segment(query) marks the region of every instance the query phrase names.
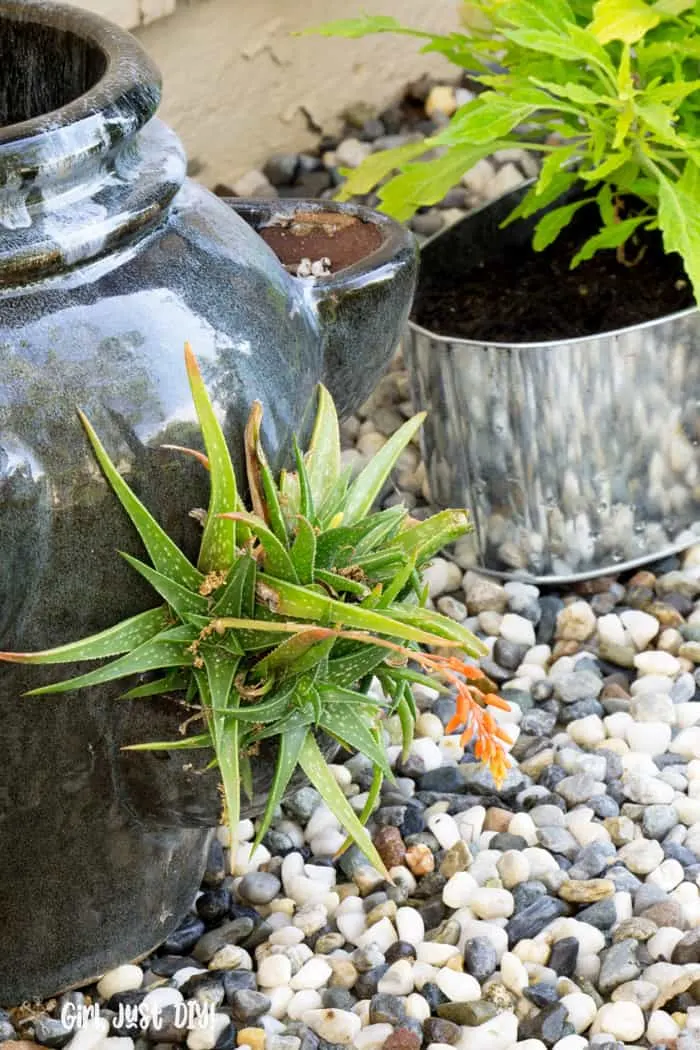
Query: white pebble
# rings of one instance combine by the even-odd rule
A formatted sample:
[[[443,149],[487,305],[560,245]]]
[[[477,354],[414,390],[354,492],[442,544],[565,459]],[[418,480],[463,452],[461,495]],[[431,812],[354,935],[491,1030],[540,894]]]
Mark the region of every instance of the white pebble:
[[[408,959],[400,959],[391,965],[379,980],[377,988],[379,994],[403,996],[410,994],[414,990],[413,965]]]
[[[670,927],[661,927],[649,940],[646,945],[651,956],[654,961],[662,960],[666,961],[670,961],[673,951],[677,944],[683,936],[683,931]]]
[[[661,1010],[656,1010],[651,1013],[647,1026],[646,1032],[646,1036],[650,1044],[665,1044],[670,1045],[674,1044],[680,1033],[680,1028],[672,1016]]]
[[[625,845],[619,850],[618,859],[623,864],[635,875],[647,875],[660,865],[664,859],[664,854],[660,843],[655,840],[649,840],[642,838]]]
[[[599,1033],[607,1033],[625,1043],[633,1043],[643,1035],[645,1028],[645,1022],[644,1015],[641,1009],[636,1003],[623,1001],[604,1004],[598,1012],[592,1028],[593,1034]]]
[[[435,982],[444,995],[452,1002],[467,1002],[476,1001],[481,998],[481,991],[478,981],[470,975],[453,970],[447,967],[442,967],[435,976]]]
[[[308,1011],[301,1020],[307,1025],[319,1036],[328,1042],[343,1045],[353,1045],[355,1039],[363,1027],[361,1019],[357,1014],[344,1010],[330,1008]]]
[[[377,1023],[365,1026],[354,1038],[353,1045],[356,1050],[381,1050],[389,1036],[393,1033],[393,1025],[386,1023]]]
[[[257,980],[260,988],[274,988],[278,986],[290,986],[292,974],[292,966],[290,961],[285,955],[277,954],[265,957],[258,966]]]
[[[680,662],[675,656],[661,650],[653,650],[639,653],[634,657],[635,666],[641,675],[661,675],[671,677],[675,677],[682,669]]]
[[[230,1022],[228,1015],[221,1013],[214,1013],[204,1024],[192,1028],[189,1032],[187,1038],[187,1047],[191,1050],[213,1050],[219,1037],[228,1026]]]
[[[504,954],[501,960],[500,967],[502,981],[506,988],[507,988],[518,996],[522,994],[523,990],[529,986],[529,979],[528,972],[524,963],[517,955],[509,951]]]
[[[570,738],[581,747],[594,748],[606,739],[606,731],[603,721],[598,715],[590,715],[583,718],[574,720],[567,725],[567,732]]]
[[[484,887],[476,890],[469,901],[469,906],[476,916],[481,919],[488,920],[503,918],[508,918],[514,911],[514,902],[512,894],[506,889]]]
[[[98,1016],[87,1019],[83,1025],[79,1028],[67,1044],[67,1050],[95,1050],[107,1037],[111,1025],[107,1018]]]
[[[428,964],[435,967],[440,967],[445,965],[449,959],[460,955],[459,948],[455,946],[432,941],[425,941],[418,945],[416,951],[416,957],[418,962]]]
[[[502,638],[514,644],[521,645],[525,645],[531,648],[536,644],[535,630],[531,621],[521,616],[511,613],[506,613],[502,619],[499,632]]]
[[[407,996],[404,1006],[408,1017],[421,1023],[431,1016],[431,1009],[429,1004],[423,996],[415,992]]]
[[[291,979],[290,986],[295,991],[311,989],[315,990],[325,986],[332,975],[332,969],[322,957],[315,956],[303,964],[303,965]]]
[[[139,989],[143,981],[143,972],[139,966],[132,964],[125,964],[107,972],[100,980],[97,985],[98,994],[104,999],[109,999],[114,995],[122,992]]]
[[[517,850],[506,850],[497,863],[497,870],[505,888],[510,889],[530,878],[530,865],[526,856]]]
[[[444,887],[442,894],[443,903],[449,907],[456,909],[469,905],[473,894],[478,890],[478,885],[474,877],[469,872],[458,872],[450,877]]]
[[[668,749],[672,754],[677,754],[686,759],[700,759],[700,727],[693,727],[683,730],[674,738]]]
[[[296,994],[290,988],[286,987],[265,988],[265,993],[270,1000],[271,1004],[269,1011],[269,1016],[276,1019],[280,1020],[286,1016],[289,1005]]]
[[[423,942],[425,933],[425,927],[423,918],[418,910],[412,907],[407,906],[398,908],[395,919],[398,936],[400,941],[416,946]]]
[[[660,631],[660,623],[656,618],[649,614],[639,610],[630,609],[620,613],[620,620],[626,629],[636,648],[640,651],[645,650]]]
[[[665,753],[671,740],[672,731],[669,723],[647,721],[632,724],[627,727],[626,738],[633,751],[640,752],[651,755],[657,755]]]
[[[157,987],[148,992],[141,1001],[139,1005],[139,1013],[143,1016],[157,1017],[162,1012],[164,1008],[171,1006],[177,1006],[184,1002],[182,994],[175,988],[161,987]]]
[[[423,763],[425,771],[428,772],[442,767],[443,763],[443,758],[441,750],[433,740],[427,737],[421,737],[414,740],[411,747],[411,753],[421,759]]]
[[[596,1017],[597,1009],[595,1001],[591,996],[581,992],[574,992],[562,997],[561,1002],[568,1012],[568,1019],[575,1029],[576,1033],[580,1035],[590,1027]]]
[[[371,925],[358,939],[356,944],[361,948],[369,947],[369,945],[375,944],[383,954],[393,944],[398,940],[397,936],[391,921],[386,917]]]
[[[320,994],[317,990],[305,989],[296,992],[286,1007],[286,1013],[290,1020],[301,1020],[304,1014],[308,1011],[314,1009],[318,1009],[322,1007],[322,998]]]
[[[651,871],[647,877],[646,881],[658,886],[665,891],[669,892],[674,889],[682,883],[684,878],[684,871],[680,862],[674,859],[667,859],[661,863],[658,867]]]
[[[443,849],[449,849],[462,839],[459,828],[455,820],[451,815],[444,813],[435,813],[428,820],[428,827]]]
[[[507,1050],[517,1042],[518,1021],[516,1015],[509,1011],[504,1011],[488,1021],[476,1027],[462,1027],[462,1036],[458,1044],[458,1050]]]
[[[587,1050],[589,1044],[587,1039],[579,1035],[571,1034],[560,1039],[553,1045],[552,1050]]]

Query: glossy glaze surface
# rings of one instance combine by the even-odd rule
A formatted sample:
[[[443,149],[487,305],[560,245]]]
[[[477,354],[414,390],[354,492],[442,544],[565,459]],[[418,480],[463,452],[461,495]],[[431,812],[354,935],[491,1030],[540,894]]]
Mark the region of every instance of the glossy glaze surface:
[[[406,317],[415,273],[415,251],[408,234],[383,222],[387,237],[378,255],[317,286],[290,278],[252,228],[235,210],[184,178],[184,155],[176,137],[153,116],[160,96],[157,73],[133,39],[98,19],[58,4],[0,2],[0,39],[14,41],[0,75],[0,189],[0,649],[31,650],[80,637],[154,604],[153,595],[124,566],[116,551],[143,553],[132,529],[96,466],[75,411],[84,409],[122,472],[174,539],[194,555],[199,527],[187,512],[206,503],[207,482],[198,465],[160,448],[161,444],[199,444],[183,361],[183,342],[191,341],[239,462],[241,428],[254,397],[264,402],[264,439],[274,461],[294,431],[308,426],[317,381],[325,376],[345,411],[356,407],[384,368]],[[4,754],[0,769],[0,1005],[54,993],[148,950],[163,938],[189,906],[202,869],[208,826],[217,819],[216,793],[206,779],[182,771],[183,759],[120,754],[123,744],[175,735],[183,712],[173,703],[119,703],[119,686],[43,699],[25,699],[21,693],[71,668],[43,671],[6,665],[0,669],[0,721]],[[58,82],[11,88],[10,77],[51,76],[37,55],[45,50],[63,61]],[[258,794],[264,791],[269,768],[259,767]]]

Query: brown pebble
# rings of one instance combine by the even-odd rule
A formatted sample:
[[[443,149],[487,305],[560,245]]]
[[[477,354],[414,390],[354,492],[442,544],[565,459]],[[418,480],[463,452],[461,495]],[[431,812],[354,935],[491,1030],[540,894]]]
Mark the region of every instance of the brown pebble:
[[[581,581],[574,584],[573,588],[576,593],[583,596],[590,596],[607,592],[613,583],[617,583],[617,576],[603,576],[589,580]]]
[[[608,699],[630,699],[630,694],[619,684],[615,682],[610,682],[604,686],[600,696],[601,700]]]
[[[422,1040],[421,1037],[411,1030],[406,1028],[398,1028],[388,1036],[383,1045],[383,1050],[420,1050]]]
[[[611,897],[615,892],[615,884],[609,879],[594,878],[587,880],[568,880],[562,883],[557,893],[563,900],[573,903],[593,903]]]
[[[680,906],[674,899],[669,899],[665,901],[660,901],[652,905],[643,912],[643,917],[652,921],[659,927],[672,927],[676,929],[683,930],[687,929],[687,924]]]
[[[240,1029],[237,1034],[237,1046],[248,1046],[253,1050],[265,1050],[266,1038],[266,1033],[264,1029],[256,1027],[251,1027]]]
[[[380,828],[374,837],[374,844],[382,860],[388,869],[402,864],[406,855],[406,847],[398,828],[391,826],[385,826]]]
[[[12,1040],[0,1042],[0,1050],[38,1050],[41,1044],[28,1040]]]
[[[656,583],[656,576],[651,572],[644,570],[640,570],[628,581],[627,588],[634,587],[639,587],[654,588]]]
[[[484,826],[484,831],[493,831],[499,833],[506,832],[513,818],[513,812],[499,807],[491,806],[486,811]]]
[[[555,661],[561,657],[573,655],[580,651],[581,646],[580,642],[573,640],[560,640],[556,642],[552,652],[551,662]]]
[[[654,601],[645,608],[648,613],[656,618],[664,628],[672,627],[677,628],[681,626],[685,621],[680,612],[671,605],[660,601]]]
[[[472,856],[465,842],[460,839],[446,852],[439,869],[441,875],[448,879],[457,873],[466,871],[471,864],[472,860]]]
[[[414,876],[420,877],[433,871],[435,866],[434,856],[428,846],[424,844],[414,844],[407,848],[405,856],[405,863]]]

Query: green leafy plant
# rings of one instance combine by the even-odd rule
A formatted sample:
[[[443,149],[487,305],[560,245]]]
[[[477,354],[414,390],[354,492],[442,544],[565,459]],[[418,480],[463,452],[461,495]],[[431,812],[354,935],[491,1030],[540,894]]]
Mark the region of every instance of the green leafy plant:
[[[294,441],[295,470],[274,480],[260,441],[261,405],[253,404],[245,433],[245,458],[251,510],[244,509],[227,445],[192,351],[186,346],[186,369],[206,451],[177,449],[196,458],[210,474],[210,499],[196,565],[173,543],[117,471],[87,419],[80,416],[101,469],[141,538],[151,565],[124,553],[125,562],[152,585],[163,604],[89,638],[38,653],[0,653],[0,659],[32,665],[117,658],[85,674],[33,690],[29,695],[55,695],[153,671],[160,673],[123,694],[133,700],[164,694],[180,696],[190,711],[180,740],[132,745],[131,750],[213,749],[235,858],[242,789],[252,784],[251,760],[265,740],[277,743],[276,763],[266,808],[258,827],[256,845],[265,835],[296,768],[300,767],[350,836],[379,871],[384,867],[364,826],[378,798],[383,778],[392,776],[381,737],[381,719],[391,712],[399,716],[405,751],[411,746],[415,714],[411,685],[419,681],[457,692],[457,711],[449,731],[462,727],[464,741],[476,735],[475,755],[489,763],[497,782],[506,774],[505,735],[486,708],[506,706],[476,666],[457,654],[476,658],[484,647],[466,628],[426,607],[419,570],[443,546],[469,530],[467,514],[460,510],[445,510],[422,522],[411,520],[402,506],[371,513],[373,505],[399,455],[421,425],[422,414],[404,423],[353,481],[341,467],[338,421],[330,394],[319,386],[317,415],[308,451],[303,455]],[[365,812],[357,816],[339,787],[318,745],[318,732],[372,759],[375,773]],[[373,674],[380,681],[386,701],[367,691]],[[196,719],[201,720],[201,733],[184,735]]]
[[[700,7],[695,0],[470,0],[462,5],[464,31],[441,35],[405,28],[394,17],[376,16],[339,20],[310,31],[356,38],[371,33],[403,33],[424,40],[423,52],[438,52],[469,73],[484,90],[454,113],[447,127],[428,138],[370,155],[360,167],[347,173],[340,200],[378,188],[382,209],[400,219],[408,219],[418,207],[436,204],[470,167],[495,150],[515,146],[540,153],[544,157],[539,177],[507,221],[528,217],[551,205],[578,183],[582,189],[575,198],[549,210],[536,225],[533,246],[538,251],[552,243],[586,202],[597,203],[601,228],[581,246],[572,261],[572,267],[604,248],[615,248],[621,261],[634,261],[624,256],[624,246],[639,229],[661,229],[665,251],[680,253],[696,294],[700,299]]]

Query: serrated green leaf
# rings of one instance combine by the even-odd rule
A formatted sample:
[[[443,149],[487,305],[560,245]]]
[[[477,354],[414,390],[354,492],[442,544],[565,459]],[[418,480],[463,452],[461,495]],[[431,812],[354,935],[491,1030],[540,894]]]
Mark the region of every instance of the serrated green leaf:
[[[125,561],[137,572],[145,578],[153,588],[180,617],[190,613],[202,615],[206,614],[208,607],[206,599],[199,594],[190,590],[147,565],[139,560],[124,552],[119,552]]]
[[[299,763],[299,755],[309,730],[306,725],[289,727],[279,738],[279,745],[273,778],[269,790],[266,807],[259,824],[254,846],[255,849],[262,841],[268,830],[274,818],[276,809],[281,803],[290,780]]]
[[[336,198],[341,202],[349,200],[354,196],[367,194],[383,181],[388,175],[397,170],[401,170],[405,164],[426,154],[433,146],[433,139],[426,138],[417,142],[412,142],[390,149],[379,151],[368,156],[357,168],[347,171],[345,180]]]
[[[578,210],[595,198],[585,198],[549,211],[540,219],[536,227],[533,242],[534,251],[542,251],[556,240],[559,235],[568,225]]]
[[[486,651],[482,642],[467,628],[453,620],[433,610],[418,606],[411,607],[404,604],[390,606],[383,612],[405,626],[411,625],[427,632],[431,632],[444,640],[456,642],[461,648],[472,656],[484,656]]]
[[[142,743],[124,746],[120,750],[129,751],[141,752],[154,751],[174,751],[196,749],[202,749],[214,747],[210,734],[200,734],[171,741],[162,741]]]
[[[237,512],[228,516],[246,524],[250,531],[258,540],[263,548],[265,565],[269,572],[283,580],[298,582],[296,572],[288,551],[269,528],[255,515],[244,512]]]
[[[310,481],[302,454],[295,436],[292,437],[293,449],[297,467],[297,478],[299,486],[299,503],[300,515],[310,521],[315,523],[315,511],[312,491]]]
[[[315,421],[309,446],[305,456],[305,463],[315,508],[321,508],[340,476],[341,460],[340,438],[338,420],[334,402],[325,386],[318,384],[318,403]]]
[[[587,106],[610,105],[611,98],[593,90],[585,85],[571,81],[562,84],[558,84],[554,82],[541,80],[533,77],[531,81],[544,90],[558,98],[566,99],[578,105]],[[555,156],[561,151],[557,150]]]
[[[447,131],[440,134],[439,141],[451,144],[457,142],[478,145],[492,142],[505,136],[518,125],[523,123],[542,105],[543,99],[536,101],[521,101],[511,96],[501,95],[494,91],[486,91],[460,109],[453,119]]]
[[[614,249],[625,243],[640,225],[648,221],[648,216],[639,216],[622,220],[610,226],[605,227],[586,241],[573,258],[570,265],[572,270],[582,262],[592,258],[597,251],[607,249]]]
[[[215,616],[252,617],[255,598],[255,587],[256,561],[249,554],[243,554],[238,557],[229,573],[223,589],[214,606],[213,612]]]
[[[199,571],[206,572],[227,570],[232,564],[235,554],[236,526],[234,522],[220,516],[228,511],[234,511],[238,505],[238,495],[234,468],[225,438],[191,347],[185,343],[185,362],[191,392],[208,457],[210,474],[210,495],[207,519],[202,537],[198,562]]]
[[[240,820],[240,797],[241,783],[239,763],[239,722],[226,714],[210,714],[210,732],[213,740],[217,764],[221,775],[225,806],[224,820],[229,829],[232,872],[235,864],[238,845],[238,832]],[[230,667],[210,656],[206,670],[195,668],[194,672],[204,710],[225,705],[234,711],[238,704],[238,696],[228,683]],[[216,691],[216,702],[211,690],[213,684]]]
[[[456,509],[445,509],[423,521],[403,529],[386,544],[388,548],[398,548],[405,554],[414,557],[419,566],[451,542],[474,531],[467,511]]]
[[[397,33],[408,33],[421,36],[429,35],[406,29],[396,18],[390,16],[365,14],[354,18],[338,19],[302,30],[298,35],[317,35],[333,37],[337,36],[354,39],[373,34],[386,32]]]
[[[156,569],[165,575],[175,579],[184,586],[196,590],[203,580],[202,574],[194,567],[147,510],[118,472],[85,415],[79,411],[80,418],[97,459],[111,487],[137,530]]]
[[[377,190],[382,206],[382,211],[400,221],[408,220],[419,207],[436,205],[454,185],[459,183],[463,175],[479,161],[499,147],[495,140],[476,145],[471,143],[451,146],[441,155],[428,162],[405,163],[400,173]]]
[[[537,183],[531,187],[519,203],[501,224],[501,228],[506,228],[519,218],[527,218],[546,208],[573,187],[578,177],[577,173],[572,171],[561,171],[553,174],[546,187],[539,192]]]
[[[337,573],[327,570],[317,569],[315,575],[315,579],[325,584],[330,588],[337,593],[345,593],[354,595],[360,598],[366,597],[370,592],[370,588],[363,583]]]
[[[381,647],[367,645],[359,645],[353,650],[346,654],[329,659],[325,675],[326,681],[341,686],[349,686],[371,673],[386,659],[387,651]]]
[[[326,805],[340,823],[350,835],[373,867],[388,879],[388,873],[365,827],[361,824],[330,770],[312,734],[307,734],[299,753],[299,763],[307,777],[320,793]]]
[[[359,606],[341,602],[293,584],[261,574],[259,578],[276,594],[276,610],[279,614],[303,620],[311,619],[323,623],[335,623],[339,625],[429,645],[440,645],[442,637],[398,620],[389,612],[379,613]]]
[[[674,182],[659,172],[659,222],[663,237],[664,247],[667,252],[678,252],[682,257],[686,271],[691,281],[697,299],[700,299],[700,165],[687,160],[681,180]]]
[[[307,670],[321,660],[328,652],[335,641],[335,636],[330,636],[327,628],[312,626],[306,630],[301,631],[282,642],[270,653],[255,665],[254,671],[257,678],[262,680],[272,674],[288,671],[299,673]],[[311,664],[302,658],[312,656]]]
[[[354,560],[356,549],[361,542],[385,521],[391,521],[398,529],[406,513],[404,507],[397,507],[367,515],[351,525],[342,524],[336,527],[324,530],[317,538],[316,566],[327,569],[348,567]]]
[[[316,548],[316,534],[310,522],[304,517],[300,515],[297,519],[297,529],[295,538],[290,552],[290,556],[299,581],[303,584],[313,583],[315,566]]]
[[[380,768],[386,778],[394,779],[389,766],[385,750],[382,745],[378,744],[370,729],[353,705],[341,704],[331,707],[323,706],[318,722],[319,726],[350,750],[368,756],[375,767]],[[319,691],[323,701],[332,687],[326,687]]]
[[[629,44],[635,44],[650,30],[659,24],[660,15],[653,7],[641,0],[598,0],[593,6],[593,20],[588,28],[601,44],[607,44],[614,40],[619,40]]]
[[[34,665],[70,663],[105,658],[130,651],[159,634],[170,621],[170,614],[165,605],[129,618],[110,628],[83,639],[50,649],[36,652],[0,652],[1,661]]]
[[[118,659],[98,669],[76,677],[29,691],[26,696],[57,694],[106,683],[131,675],[148,671],[192,665],[192,655],[188,653],[182,643],[162,639],[158,635]]]
[[[135,687],[122,695],[122,699],[137,699],[150,697],[185,690],[187,683],[187,677],[179,672],[175,671],[162,677]]]
[[[350,525],[368,513],[401,453],[417,432],[425,419],[426,413],[421,412],[405,422],[389,439],[362,470],[352,485],[344,504],[343,512],[345,525]]]

